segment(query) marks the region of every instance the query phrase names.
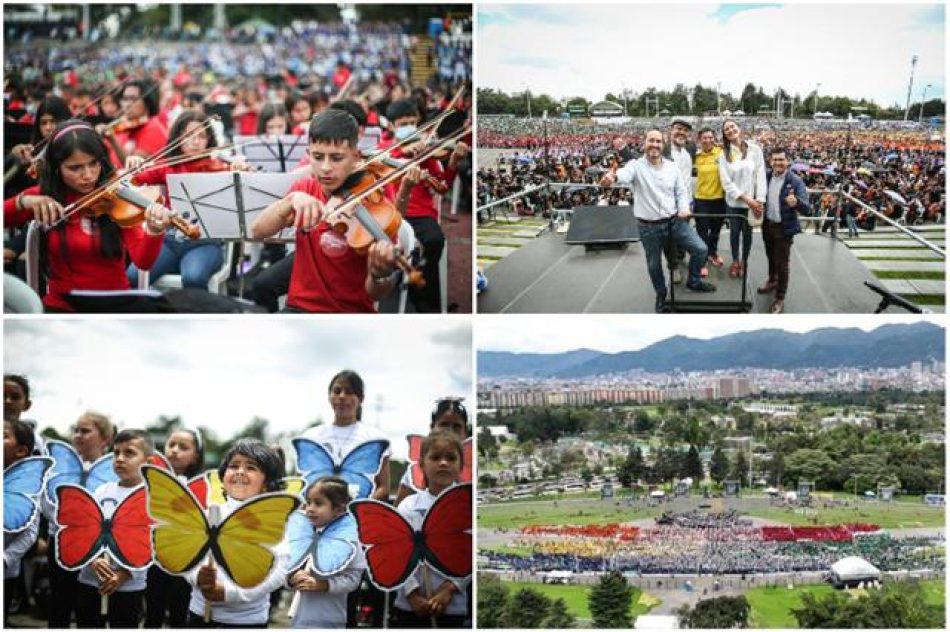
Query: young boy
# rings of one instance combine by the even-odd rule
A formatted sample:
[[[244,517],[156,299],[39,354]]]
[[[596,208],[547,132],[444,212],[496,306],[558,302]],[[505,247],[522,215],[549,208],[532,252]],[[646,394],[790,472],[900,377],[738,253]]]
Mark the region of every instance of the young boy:
[[[13,598],[18,593],[22,559],[36,541],[39,529],[40,512],[37,512],[33,520],[24,530],[14,534],[4,533],[4,628],[10,627],[7,617],[11,613]],[[3,465],[5,470],[11,466],[32,454],[34,446],[34,435],[29,425],[19,420],[5,420],[3,438]]]
[[[30,385],[28,380],[25,376],[13,374],[4,374],[4,421],[19,421],[23,413],[30,409],[32,402],[30,398]],[[33,445],[30,455],[45,455],[45,443],[37,431],[36,422],[32,420],[23,420],[34,434]]]
[[[143,607],[143,598],[146,586],[147,569],[130,571],[113,563],[107,553],[80,570],[76,613],[77,627],[104,628],[107,622],[111,628],[138,628],[141,619]],[[114,443],[114,469],[119,478],[118,482],[104,484],[95,491],[94,495],[105,515],[109,516],[116,506],[143,483],[140,468],[154,452],[154,446],[148,434],[141,429],[126,429],[117,434]],[[108,595],[108,615],[104,617],[100,613],[100,595]]]
[[[289,288],[286,312],[334,312],[338,313],[375,312],[374,303],[389,294],[394,286],[395,251],[392,242],[373,242],[364,258],[347,245],[345,235],[338,234],[324,219],[335,205],[326,203],[354,175],[361,160],[358,144],[358,124],[350,114],[336,109],[328,109],[314,117],[309,128],[309,146],[311,177],[296,181],[287,196],[267,207],[254,221],[251,230],[253,239],[272,237],[285,227],[296,227],[296,254]],[[421,172],[415,170],[404,178],[399,194],[404,203],[413,184],[421,178]]]

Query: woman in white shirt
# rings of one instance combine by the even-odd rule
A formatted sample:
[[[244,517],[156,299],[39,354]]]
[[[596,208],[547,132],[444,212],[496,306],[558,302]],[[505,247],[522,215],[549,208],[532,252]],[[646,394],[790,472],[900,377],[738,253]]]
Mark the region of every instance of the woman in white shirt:
[[[763,153],[759,145],[744,138],[741,129],[735,120],[727,119],[722,125],[722,139],[723,151],[719,158],[719,167],[720,179],[724,190],[730,227],[730,243],[733,262],[730,268],[730,277],[741,277],[751,249],[752,235],[748,213],[751,208],[754,222],[761,221],[767,189],[765,167]],[[742,242],[742,250],[740,254],[740,237]],[[741,214],[742,218],[734,217]]]

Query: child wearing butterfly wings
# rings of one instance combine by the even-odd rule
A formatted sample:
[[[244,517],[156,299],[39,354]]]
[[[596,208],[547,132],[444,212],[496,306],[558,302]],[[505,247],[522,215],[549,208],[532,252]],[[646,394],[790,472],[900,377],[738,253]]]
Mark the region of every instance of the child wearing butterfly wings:
[[[430,628],[434,618],[439,627],[456,628],[465,627],[468,614],[466,591],[470,581],[461,582],[449,579],[423,563],[399,590],[395,601],[392,628]],[[422,443],[422,464],[427,486],[425,490],[407,497],[397,507],[398,512],[417,530],[421,527],[426,514],[440,494],[458,482],[463,462],[463,447],[456,434],[438,431],[429,435]]]
[[[350,499],[348,483],[340,477],[328,476],[318,480],[306,490],[305,518],[298,515],[292,516],[288,529],[291,546],[291,567],[299,567],[288,576],[288,586],[299,592],[299,601],[293,621],[294,628],[346,628],[348,595],[359,587],[365,565],[365,559],[358,541],[355,522],[346,510]]]
[[[57,458],[50,476],[47,495],[42,496],[41,509],[48,525],[48,533],[38,541],[37,551],[45,550],[48,558],[50,593],[57,597],[50,602],[48,628],[70,628],[73,613],[76,607],[76,595],[78,588],[78,571],[67,571],[56,562],[55,535],[58,528],[55,521],[56,506],[50,501],[49,490],[53,485],[58,473],[68,464],[74,464],[78,467],[97,463],[108,451],[114,435],[114,428],[108,416],[94,411],[86,411],[79,418],[73,427],[71,442],[75,453],[83,463],[79,464],[74,460]],[[54,459],[54,442],[49,442],[47,446]],[[67,445],[59,444],[64,448],[68,449]]]
[[[156,564],[149,567],[145,599],[146,607],[144,628],[162,628],[167,611],[169,628],[187,628],[188,610],[192,587],[184,578],[169,574]],[[201,472],[204,466],[204,445],[201,435],[197,430],[182,428],[174,431],[169,435],[164,448],[164,454],[175,475],[187,481]]]
[[[201,628],[254,627],[266,628],[269,617],[270,593],[284,585],[288,560],[287,551],[278,546],[272,567],[262,582],[250,588],[243,588],[235,584],[225,573],[208,561],[185,576],[193,586],[189,607],[189,627]],[[265,493],[280,491],[283,474],[281,459],[274,449],[257,440],[240,440],[226,453],[218,471],[227,500],[221,511],[222,521],[248,500]],[[211,603],[211,623],[205,623],[205,603]]]
[[[454,434],[464,443],[467,436],[468,413],[462,402],[464,398],[452,397],[445,397],[436,401],[436,405],[431,414],[430,433],[442,431]],[[397,506],[409,495],[416,493],[416,488],[412,485],[413,467],[407,467],[401,480],[395,502]],[[418,435],[410,435],[410,454],[412,453],[412,442],[424,440]],[[410,461],[414,458],[410,455]]]
[[[111,554],[106,552],[82,568],[79,574],[79,587],[77,593],[76,618],[77,628],[103,628],[107,622],[111,628],[137,628],[141,622],[143,597],[146,586],[147,569],[130,570],[118,564]],[[116,434],[113,466],[119,481],[104,484],[96,489],[93,496],[107,517],[117,510],[127,496],[142,489],[143,480],[140,469],[154,450],[151,440],[143,429],[126,429]],[[108,614],[104,617],[101,613],[101,595],[108,596]]]

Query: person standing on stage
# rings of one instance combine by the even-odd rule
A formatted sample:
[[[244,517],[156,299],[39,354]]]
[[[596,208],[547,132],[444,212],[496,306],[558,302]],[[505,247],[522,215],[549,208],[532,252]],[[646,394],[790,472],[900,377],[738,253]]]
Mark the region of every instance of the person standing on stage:
[[[634,211],[646,257],[648,270],[656,295],[656,312],[662,312],[665,308],[666,286],[660,259],[660,254],[664,241],[671,238],[676,244],[690,254],[689,273],[686,288],[699,292],[714,292],[716,287],[700,278],[700,269],[705,261],[707,253],[706,247],[695,231],[688,223],[690,215],[688,194],[681,174],[674,163],[663,158],[663,133],[658,129],[653,129],[646,133],[644,144],[644,156],[628,163],[616,173],[606,173],[599,184],[609,187],[617,181],[632,184],[634,191]]]
[[[691,122],[681,117],[676,117],[671,121],[670,134],[670,143],[665,147],[664,157],[674,162],[679,170],[691,203],[693,192],[693,159],[696,149],[693,143],[688,142],[688,135],[692,128]],[[678,267],[679,263],[684,257],[684,253],[677,248],[673,244],[667,243],[665,254],[670,267],[673,271],[673,280],[674,284],[682,283],[682,277]]]
[[[758,222],[762,216],[765,197],[765,167],[762,149],[758,144],[743,137],[743,133],[736,121],[729,119],[723,123],[722,130],[723,151],[719,159],[720,180],[724,189],[727,208],[730,218],[730,243],[733,262],[729,272],[730,276],[738,278],[743,277],[752,243],[752,227],[749,216],[750,209],[753,221]]]
[[[708,263],[721,268],[724,260],[718,255],[718,242],[726,211],[725,202],[725,193],[719,176],[718,159],[722,152],[721,148],[715,144],[715,138],[713,130],[707,127],[700,130],[698,134],[700,147],[694,158],[695,169],[697,177],[694,195],[697,231],[708,247]]]
[[[795,235],[801,232],[798,213],[806,213],[810,211],[806,186],[802,180],[789,169],[789,162],[784,148],[777,147],[770,150],[770,165],[772,170],[768,177],[766,201],[762,229],[769,269],[769,279],[757,290],[761,295],[775,291],[775,300],[769,309],[773,313],[783,313],[789,275],[790,249]]]

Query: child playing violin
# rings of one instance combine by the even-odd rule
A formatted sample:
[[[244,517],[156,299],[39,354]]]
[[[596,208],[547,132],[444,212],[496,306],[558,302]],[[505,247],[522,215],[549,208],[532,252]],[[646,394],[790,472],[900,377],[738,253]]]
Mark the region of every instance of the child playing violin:
[[[331,200],[337,192],[361,178],[363,173],[357,170],[361,157],[358,147],[358,128],[356,120],[348,113],[335,109],[328,109],[315,116],[309,127],[309,146],[311,177],[296,181],[287,196],[267,207],[256,219],[251,228],[253,239],[272,237],[286,227],[295,227],[297,248],[287,301],[287,311],[310,312],[375,312],[374,302],[386,297],[394,289],[395,249],[390,241],[375,241],[368,249],[366,256],[362,256],[349,246],[344,235],[338,234],[326,220],[339,198]],[[423,177],[419,168],[410,168],[404,177],[396,199],[397,208],[407,202],[411,187]]]
[[[125,113],[115,125],[103,126],[102,132],[114,151],[118,166],[124,164],[127,157],[134,155],[146,157],[160,150],[166,143],[168,136],[168,129],[158,116],[160,109],[158,88],[150,78],[126,82],[122,87],[120,95],[120,103]]]
[[[95,217],[83,212],[67,212],[66,207],[106,183],[114,172],[103,140],[88,123],[72,119],[57,126],[47,150],[47,158],[37,186],[31,187],[4,202],[4,224],[9,227],[23,225],[34,219],[48,229],[41,253],[41,262],[45,258],[49,287],[43,301],[47,311],[58,312],[75,311],[66,298],[70,291],[79,289],[98,290],[124,290],[130,287],[125,271],[126,254],[141,269],[149,269],[158,258],[164,232],[171,220],[170,210],[155,202],[144,210],[144,224],[122,228],[105,213]]]
[[[174,164],[150,167],[132,176],[133,185],[162,185],[167,192],[167,178],[170,174],[211,172],[225,170],[247,170],[247,164],[243,159],[230,164],[208,156],[208,149],[218,146],[211,131],[209,119],[204,113],[188,109],[179,115],[172,126],[167,147],[173,147],[162,161]],[[210,277],[222,266],[224,254],[222,242],[210,239],[190,240],[177,231],[170,231],[165,235],[160,255],[150,270],[150,281],[156,280],[164,274],[180,273],[183,287],[206,288]],[[146,160],[138,156],[130,156],[125,163],[128,168],[135,169],[142,165]],[[128,268],[129,281],[133,286],[137,285],[139,268],[133,263]]]

